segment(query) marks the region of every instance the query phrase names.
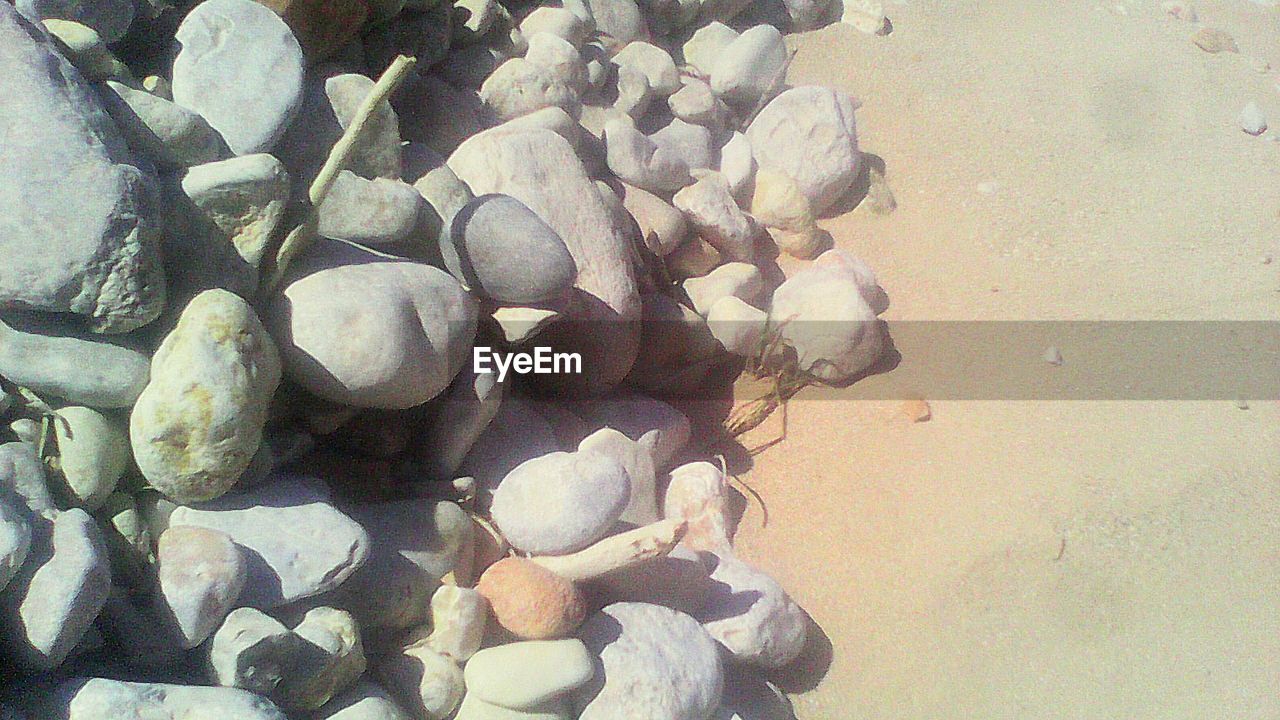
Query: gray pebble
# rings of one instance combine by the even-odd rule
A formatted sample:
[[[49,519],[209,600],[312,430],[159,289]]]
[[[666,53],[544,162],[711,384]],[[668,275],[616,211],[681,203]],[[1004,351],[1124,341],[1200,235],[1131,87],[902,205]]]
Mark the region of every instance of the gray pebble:
[[[414,231],[423,199],[412,185],[381,177],[370,181],[344,169],[336,179],[330,191],[319,208],[319,233],[325,237],[375,246],[393,243],[405,238]]]
[[[566,554],[584,548],[605,535],[630,502],[630,481],[625,467],[616,459],[595,451],[580,451],[575,453],[557,452],[524,462],[509,473],[494,492],[491,513],[494,521],[514,547],[535,554]]]
[[[463,208],[452,220],[449,242],[440,244],[444,261],[451,273],[473,290],[502,303],[518,305],[547,301],[563,295],[575,283],[577,268],[564,242],[556,232],[523,203],[508,195],[482,195]]]

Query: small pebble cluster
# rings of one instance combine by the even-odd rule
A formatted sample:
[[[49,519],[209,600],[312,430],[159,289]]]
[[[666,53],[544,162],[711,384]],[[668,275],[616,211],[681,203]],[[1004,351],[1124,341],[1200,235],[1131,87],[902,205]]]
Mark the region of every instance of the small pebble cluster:
[[[444,720],[570,719],[745,720],[786,717],[786,702],[763,678],[803,653],[810,621],[774,579],[735,556],[727,472],[708,450],[710,433],[678,406],[725,368],[771,367],[816,381],[847,382],[881,356],[886,297],[866,264],[836,248],[816,220],[864,194],[892,207],[887,187],[858,151],[854,99],[835,89],[785,86],[789,53],[783,34],[841,21],[870,37],[890,30],[879,3],[862,0],[564,0],[562,5],[486,0],[24,0],[0,4],[0,497],[0,717],[4,720]],[[499,378],[472,365],[474,348],[546,348],[581,357],[581,372]],[[813,262],[786,279],[774,261],[782,251]]]

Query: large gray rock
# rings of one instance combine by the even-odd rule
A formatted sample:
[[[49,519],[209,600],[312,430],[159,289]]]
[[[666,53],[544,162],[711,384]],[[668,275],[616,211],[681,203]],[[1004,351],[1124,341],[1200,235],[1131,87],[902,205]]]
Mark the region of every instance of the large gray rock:
[[[80,0],[18,0],[17,9],[30,19],[60,19],[78,22],[94,30],[105,42],[112,43],[123,38],[135,18],[135,0],[95,0],[91,2]]]
[[[531,210],[517,199],[504,195],[491,194],[476,198],[454,217],[448,242],[441,242],[441,253],[450,272],[474,291],[504,304],[532,304],[561,297],[573,284],[578,273],[573,257],[558,234]]]
[[[32,523],[32,539],[26,562],[0,595],[0,636],[10,659],[19,667],[33,671],[47,671],[61,664],[87,631],[106,601],[111,587],[111,577],[106,548],[94,519],[79,508],[55,514],[52,519],[35,517]]]
[[[111,333],[132,330],[154,320],[163,307],[165,286],[158,248],[157,199],[152,179],[133,166],[127,147],[96,94],[85,84],[81,75],[53,48],[47,36],[6,5],[0,6],[0,94],[10,99],[0,107],[0,129],[10,139],[0,146],[0,257],[0,307],[21,307],[87,315],[95,329]]]
[[[173,62],[172,91],[175,102],[200,114],[220,133],[232,151],[238,155],[270,151],[280,139],[297,113],[302,101],[305,64],[302,49],[290,29],[276,13],[254,0],[205,0],[186,16],[177,30],[176,39],[181,48]]]
[[[319,207],[318,232],[324,237],[375,246],[391,244],[409,236],[415,229],[423,199],[414,187],[406,183],[385,178],[365,179],[345,169],[336,179],[329,193]]]
[[[66,720],[223,720],[231,718],[238,720],[287,720],[286,716],[269,700],[247,691],[235,688],[185,686],[154,683],[132,683],[100,678],[73,681],[60,688],[50,708],[51,716]]]
[[[49,317],[23,313],[12,313],[0,322],[0,376],[42,395],[54,396],[73,403],[102,408],[122,408],[131,406],[147,384],[150,371],[150,358],[135,344],[126,339],[99,336],[71,328]]]
[[[370,78],[360,74],[350,73],[318,78],[308,84],[304,101],[297,119],[288,130],[280,144],[279,153],[293,174],[300,179],[300,188],[308,186],[323,164],[332,148],[350,124],[374,84]],[[397,114],[387,100],[382,100],[374,109],[363,133],[353,148],[347,168],[361,178],[400,178],[402,160],[400,126]]]
[[[703,619],[703,628],[728,651],[736,662],[772,668],[782,667],[798,657],[806,644],[807,620],[803,612],[777,582],[764,573],[735,558],[709,556],[714,566],[711,575],[711,590],[699,618]]]
[[[259,446],[270,400],[281,377],[280,359],[272,341],[248,303],[230,292],[215,289],[203,292],[188,304],[173,331],[165,338],[153,359],[151,379],[130,415],[130,433],[135,461],[149,484],[179,502],[205,501],[219,496],[231,488],[250,463]]]
[[[157,604],[163,617],[176,630],[183,649],[193,648],[205,640],[219,625],[238,599],[248,575],[246,560],[238,547],[226,533],[192,525],[168,528],[158,537],[157,570],[159,589]]]
[[[248,563],[248,578],[239,600],[239,604],[260,608],[272,608],[326,592],[339,586],[367,560],[370,550],[370,537],[361,526],[333,506],[322,483],[308,480],[280,480],[252,492],[226,497],[199,507],[176,507],[169,517],[170,527],[199,526],[223,532],[242,548]]]
[[[204,118],[194,112],[148,92],[132,88],[119,82],[108,80],[100,86],[100,94],[105,106],[132,149],[156,163],[167,167],[182,167],[221,160],[232,154],[225,142]]]
[[[627,469],[619,460],[597,451],[586,450],[572,453],[558,452],[526,461],[511,471],[494,492],[491,512],[494,521],[513,547],[534,554],[562,555],[582,549],[605,535],[627,506],[631,497]]]
[[[758,167],[762,170],[775,171],[792,179],[809,202],[815,214],[821,214],[850,189],[859,172],[862,157],[858,147],[854,115],[859,103],[840,91],[814,86],[805,86],[787,90],[769,102],[751,123],[746,132]]]
[[[449,157],[448,166],[477,193],[500,193],[516,197],[562,237],[578,268],[575,296],[566,309],[566,318],[543,332],[538,340],[559,352],[580,352],[584,375],[556,379],[565,390],[600,394],[624,379],[638,352],[638,324],[640,305],[628,237],[612,223],[609,212],[568,141],[550,130],[504,131],[499,128],[470,138]]]
[[[723,673],[718,646],[693,618],[668,608],[640,603],[616,603],[606,607],[584,623],[577,634],[591,651],[600,657],[600,666],[594,679],[575,693],[574,701],[582,720],[603,720],[607,718],[645,718],[649,720],[707,720],[719,704],[723,687]]]
[[[268,323],[279,345],[291,378],[313,393],[328,400],[357,407],[397,409],[417,406],[443,392],[468,358],[475,335],[477,309],[474,301],[450,275],[434,267],[379,254],[334,241],[321,241],[293,267],[285,290],[273,298],[267,310]]]

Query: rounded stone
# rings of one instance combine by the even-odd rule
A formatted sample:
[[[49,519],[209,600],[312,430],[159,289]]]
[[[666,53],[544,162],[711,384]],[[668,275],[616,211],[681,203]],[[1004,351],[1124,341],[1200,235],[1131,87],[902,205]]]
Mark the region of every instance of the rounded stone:
[[[861,154],[858,148],[854,114],[859,104],[844,93],[823,87],[805,86],[787,90],[769,102],[750,124],[746,132],[759,170],[776,171],[791,178],[809,201],[815,214],[821,214],[850,189],[861,167]]]
[[[541,640],[565,637],[574,631],[582,622],[586,613],[585,600],[572,582],[529,560],[517,557],[509,557],[494,563],[482,574],[476,588],[488,601],[497,622],[518,637],[531,640]]]
[[[491,510],[494,521],[514,547],[535,554],[560,555],[582,549],[604,536],[626,507],[630,498],[630,483],[626,469],[618,460],[599,452],[582,451],[574,453],[556,452],[526,461],[512,470],[495,490]]]
[[[512,709],[530,709],[547,703],[590,681],[595,674],[594,659],[580,640],[571,638],[561,640],[516,642],[484,649],[474,655],[467,663],[464,674],[468,692],[489,703]]]
[[[833,267],[811,267],[787,280],[775,291],[770,311],[770,324],[780,331],[783,341],[795,350],[800,369],[824,380],[834,382],[847,380],[870,367],[882,354],[884,343],[884,333],[857,280],[849,273]]]
[[[518,200],[507,195],[491,194],[475,198],[453,217],[448,241],[440,244],[446,266],[454,276],[474,290],[500,302],[514,304],[532,304],[562,296],[573,285],[577,274],[576,264],[560,236],[530,209]]]
[[[113,490],[128,466],[130,458],[128,434],[118,421],[90,408],[75,406],[68,406],[57,411],[57,418],[54,422],[61,476],[65,483],[64,490],[73,504],[91,511],[99,508]]]
[[[222,532],[195,526],[180,526],[167,529],[160,535],[157,552],[159,589],[157,603],[178,632],[184,649],[194,648],[212,633],[234,606],[247,577],[247,567],[243,555],[231,538]]]

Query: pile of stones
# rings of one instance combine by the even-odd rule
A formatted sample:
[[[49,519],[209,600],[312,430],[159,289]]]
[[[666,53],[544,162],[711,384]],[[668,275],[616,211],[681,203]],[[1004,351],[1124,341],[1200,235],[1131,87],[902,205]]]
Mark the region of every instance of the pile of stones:
[[[882,354],[885,296],[867,265],[832,244],[815,220],[844,206],[866,172],[855,134],[856,101],[836,89],[785,86],[789,52],[783,35],[841,20],[870,35],[889,28],[876,1],[564,0],[563,6],[489,0],[97,0],[0,2],[0,463],[0,718],[247,720],[720,719],[785,717],[787,704],[762,679],[802,654],[810,621],[775,580],[735,556],[727,473],[681,405],[726,368],[769,363],[824,382],[854,379]],[[538,346],[580,358],[579,372],[502,377],[476,369],[475,348],[523,352]],[[782,251],[813,262],[786,279],[774,261]]]

